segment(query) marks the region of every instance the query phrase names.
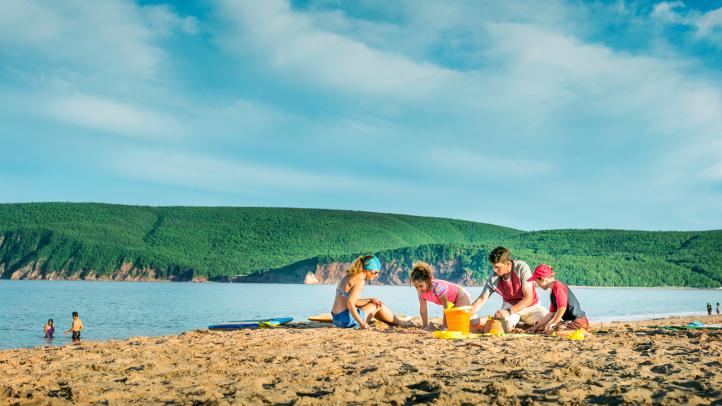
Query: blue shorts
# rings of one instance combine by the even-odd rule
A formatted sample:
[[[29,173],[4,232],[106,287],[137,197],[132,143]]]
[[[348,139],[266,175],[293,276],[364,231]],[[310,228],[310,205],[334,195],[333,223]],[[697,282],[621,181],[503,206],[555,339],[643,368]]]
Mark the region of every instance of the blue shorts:
[[[332,315],[333,323],[336,327],[344,328],[348,328],[359,327],[358,323],[353,317],[348,309],[347,309],[339,313]],[[362,309],[357,309],[359,315],[362,320],[365,320],[365,314]]]

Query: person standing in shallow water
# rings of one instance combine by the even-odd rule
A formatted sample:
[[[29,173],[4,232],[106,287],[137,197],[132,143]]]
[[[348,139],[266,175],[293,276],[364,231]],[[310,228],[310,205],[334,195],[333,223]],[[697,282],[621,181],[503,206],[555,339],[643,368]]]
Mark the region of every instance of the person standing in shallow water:
[[[53,319],[49,319],[44,327],[44,335],[46,339],[51,339],[53,338],[54,330],[54,324]]]
[[[712,314],[712,307],[711,303],[707,303],[707,311],[709,316],[713,315]]]
[[[717,315],[720,315],[720,304],[718,301],[716,304],[716,311]]]
[[[80,341],[81,332],[83,328],[83,323],[81,319],[79,319],[78,312],[74,311],[72,314],[73,319],[71,329],[65,331],[66,336],[69,332],[72,332],[72,341]]]
[[[368,323],[374,318],[384,322],[407,327],[413,325],[409,322],[402,321],[377,298],[359,298],[366,282],[377,278],[381,269],[381,264],[378,258],[374,256],[362,256],[355,260],[337,286],[335,297],[331,312],[333,323],[336,327],[347,328],[359,327],[364,330],[369,328]]]

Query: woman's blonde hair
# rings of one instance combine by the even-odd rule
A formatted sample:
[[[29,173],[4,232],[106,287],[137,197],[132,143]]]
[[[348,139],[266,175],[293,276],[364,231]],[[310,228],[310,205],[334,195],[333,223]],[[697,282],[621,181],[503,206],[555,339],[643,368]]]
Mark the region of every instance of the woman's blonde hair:
[[[434,279],[434,275],[433,268],[427,263],[422,261],[418,261],[413,263],[413,267],[410,276],[411,281],[421,281],[429,283]]]
[[[347,275],[354,276],[364,272],[364,268],[365,262],[373,258],[373,255],[366,255],[358,257],[356,260],[354,260],[351,266],[347,271]]]

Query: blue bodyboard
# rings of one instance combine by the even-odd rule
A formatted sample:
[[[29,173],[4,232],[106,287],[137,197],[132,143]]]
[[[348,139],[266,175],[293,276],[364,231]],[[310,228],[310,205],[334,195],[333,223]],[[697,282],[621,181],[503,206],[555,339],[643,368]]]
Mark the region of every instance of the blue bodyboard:
[[[207,326],[209,330],[230,330],[249,329],[266,328],[275,327],[292,321],[294,319],[290,317],[283,318],[276,318],[253,320],[233,321],[221,324]]]

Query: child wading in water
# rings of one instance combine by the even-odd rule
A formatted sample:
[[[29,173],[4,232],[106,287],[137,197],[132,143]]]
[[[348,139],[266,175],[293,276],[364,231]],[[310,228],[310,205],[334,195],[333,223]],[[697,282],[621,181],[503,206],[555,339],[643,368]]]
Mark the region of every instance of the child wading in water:
[[[44,327],[44,334],[45,338],[49,339],[53,338],[54,330],[54,328],[53,319],[49,319]]]
[[[347,271],[347,275],[343,277],[337,286],[332,312],[333,324],[338,327],[346,328],[357,327],[364,329],[369,328],[368,323],[374,318],[387,323],[405,326],[410,326],[410,322],[401,320],[379,300],[375,298],[359,298],[367,280],[372,280],[378,277],[381,267],[380,261],[374,256],[363,256],[356,259]]]
[[[460,286],[454,283],[434,278],[433,270],[429,264],[424,262],[415,262],[413,267],[410,278],[419,295],[420,313],[422,321],[422,327],[425,329],[433,329],[428,320],[428,315],[427,302],[430,301],[439,305],[446,309],[449,302],[455,307],[466,306],[470,306],[471,302],[469,294]],[[446,328],[446,321],[444,316],[443,327]]]
[[[533,326],[531,331],[543,332],[548,334],[556,331],[560,335],[566,335],[578,329],[582,328],[587,331],[590,330],[588,321],[577,299],[570,289],[566,285],[559,281],[555,280],[555,275],[552,268],[546,264],[542,264],[537,267],[528,281],[532,282],[535,281],[540,288],[546,290],[551,288],[550,299],[551,299],[550,312]]]
[[[65,331],[66,336],[69,332],[72,332],[72,340],[76,341],[80,339],[81,332],[83,328],[83,324],[81,319],[79,319],[77,310],[71,313],[73,318],[71,329]]]

